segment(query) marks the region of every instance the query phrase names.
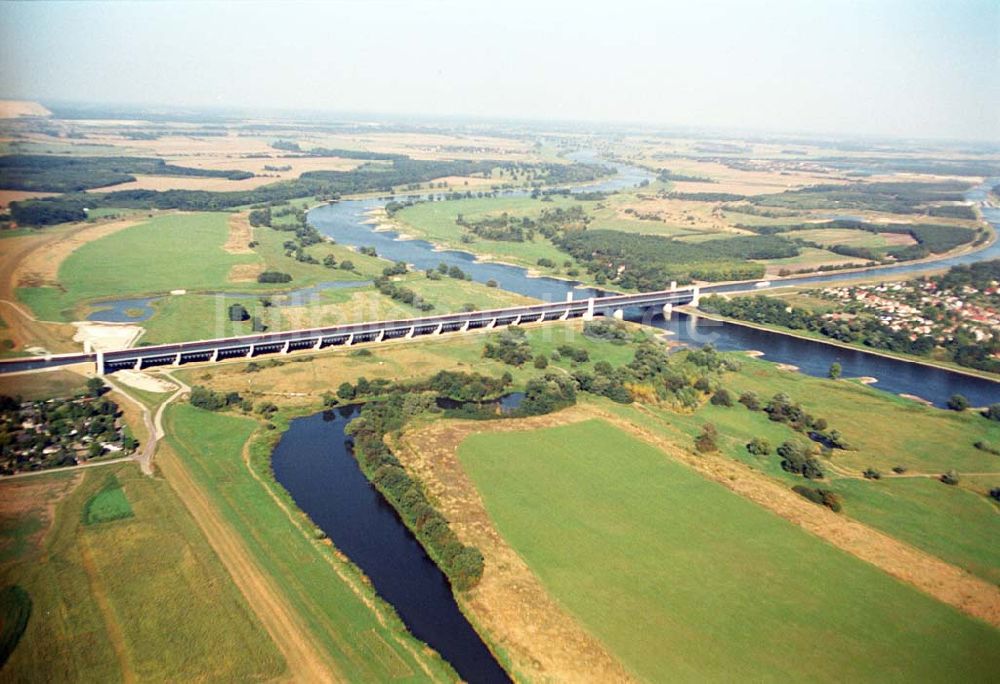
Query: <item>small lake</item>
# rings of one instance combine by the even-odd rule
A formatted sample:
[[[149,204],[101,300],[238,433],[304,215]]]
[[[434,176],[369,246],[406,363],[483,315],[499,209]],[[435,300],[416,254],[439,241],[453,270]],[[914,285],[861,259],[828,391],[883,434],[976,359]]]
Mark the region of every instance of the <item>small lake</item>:
[[[272,466],[276,479],[291,495],[295,502],[329,537],[335,546],[346,555],[370,578],[377,593],[393,606],[411,633],[439,652],[455,669],[464,680],[471,682],[510,682],[509,678],[458,608],[447,580],[394,510],[364,476],[352,453],[344,429],[360,410],[358,406],[349,406],[293,420],[288,431],[283,434],[272,455]]]

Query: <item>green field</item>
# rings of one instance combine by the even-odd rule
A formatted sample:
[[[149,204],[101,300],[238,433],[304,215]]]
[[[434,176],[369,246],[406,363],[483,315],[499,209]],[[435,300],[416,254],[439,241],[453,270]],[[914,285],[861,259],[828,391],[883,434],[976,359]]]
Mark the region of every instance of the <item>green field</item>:
[[[1000,664],[1000,633],[931,599],[700,476],[601,420],[526,432],[473,435],[461,445],[459,454],[504,538],[521,554],[549,591],[641,679],[652,681],[794,680],[989,681]]]
[[[374,592],[362,584],[357,570],[335,557],[328,546],[304,534],[305,518],[294,522],[276,503],[263,484],[253,476],[241,457],[242,447],[257,425],[252,419],[209,413],[186,404],[170,406],[166,415],[167,440],[201,488],[241,538],[263,569],[271,576],[307,626],[328,651],[349,681],[424,680],[422,668],[401,641],[420,651],[422,647],[385,608],[381,608],[388,626],[383,626],[372,611],[338,573],[337,568],[350,576],[369,601],[375,600]],[[253,468],[265,478],[270,478],[270,442],[261,439],[253,448]],[[439,680],[450,680],[449,668],[438,658],[425,653],[421,658]],[[274,484],[274,490],[285,503],[294,507],[289,497]]]
[[[468,221],[473,221],[505,212],[512,216],[538,216],[543,210],[591,204],[554,195],[550,203],[527,197],[502,197],[482,198],[420,203],[400,211],[394,216],[403,224],[402,229],[405,233],[454,249],[470,251],[480,255],[488,255],[500,260],[536,269],[538,258],[548,258],[560,265],[570,257],[555,247],[551,242],[539,235],[532,241],[517,242],[488,240],[477,237],[473,243],[462,243],[461,236],[466,232],[454,222],[460,213]],[[546,273],[553,273],[552,269],[539,269]]]
[[[259,244],[254,254],[230,254],[223,249],[228,233],[228,213],[175,213],[156,216],[145,222],[81,246],[62,262],[58,276],[61,287],[30,287],[17,289],[18,296],[43,320],[71,320],[86,312],[82,304],[104,299],[137,297],[182,289],[190,292],[221,291],[264,293],[300,288],[320,282],[366,280],[378,275],[387,264],[385,260],[360,255],[345,247],[323,243],[310,247],[308,251],[320,261],[330,252],[340,261],[349,260],[355,265],[352,271],[299,262],[284,254],[283,243],[295,236],[290,233],[261,228],[254,231]],[[230,269],[242,264],[259,266],[288,273],[294,278],[290,284],[268,285],[230,280]]]
[[[133,517],[134,512],[117,477],[112,474],[108,477],[104,487],[88,499],[84,507],[83,519],[85,524],[89,525],[96,524]]]
[[[0,498],[20,502],[17,513],[8,506],[0,517],[0,585],[18,584],[28,592],[33,604],[32,617],[18,647],[0,674],[2,681],[123,681],[125,669],[137,680],[256,680],[280,677],[285,670],[284,662],[179,498],[164,480],[142,476],[136,466],[122,464],[69,473],[56,473],[0,483]],[[126,491],[134,516],[106,524],[84,525],[86,503],[105,490],[109,475],[115,477]],[[49,523],[48,506],[54,506],[55,520]]]

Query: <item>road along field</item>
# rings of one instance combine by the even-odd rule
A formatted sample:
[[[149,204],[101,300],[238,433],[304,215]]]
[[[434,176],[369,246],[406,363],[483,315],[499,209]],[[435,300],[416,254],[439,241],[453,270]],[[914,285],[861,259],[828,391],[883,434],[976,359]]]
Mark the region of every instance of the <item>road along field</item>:
[[[895,680],[962,678],[985,681],[996,666],[1000,632],[939,603],[702,477],[648,445],[601,421],[588,421],[567,426],[469,436],[458,453],[503,538],[518,552],[549,592],[635,674],[644,679],[730,680],[734,677],[816,677],[836,680],[878,677]]]

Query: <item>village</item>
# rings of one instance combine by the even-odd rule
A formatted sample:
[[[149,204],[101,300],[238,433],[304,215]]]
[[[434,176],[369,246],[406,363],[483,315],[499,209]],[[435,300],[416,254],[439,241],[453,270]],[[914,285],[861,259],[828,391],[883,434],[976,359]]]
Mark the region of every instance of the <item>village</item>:
[[[837,310],[825,316],[834,320],[851,318],[862,313],[874,314],[882,323],[893,330],[909,333],[912,339],[921,336],[930,336],[939,344],[959,337],[984,342],[993,340],[1000,329],[1000,286],[995,280],[983,287],[966,284],[950,286],[942,278],[922,278],[903,282],[829,287],[810,294],[838,304]]]
[[[104,457],[124,456],[136,449],[139,444],[124,425],[117,405],[105,397],[87,396],[28,401],[4,396],[0,398],[0,475],[10,475],[21,472],[76,465]]]

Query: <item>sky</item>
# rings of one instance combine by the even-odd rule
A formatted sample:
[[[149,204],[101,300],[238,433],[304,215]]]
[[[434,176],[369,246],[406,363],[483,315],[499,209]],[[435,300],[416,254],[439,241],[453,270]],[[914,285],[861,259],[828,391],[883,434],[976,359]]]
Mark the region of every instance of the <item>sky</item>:
[[[212,2],[0,2],[0,97],[64,102],[321,111],[431,117],[637,123],[659,128],[686,127],[737,131],[1000,141],[1000,0],[897,1],[805,0],[648,2],[609,0],[599,2],[382,0],[296,3]]]

